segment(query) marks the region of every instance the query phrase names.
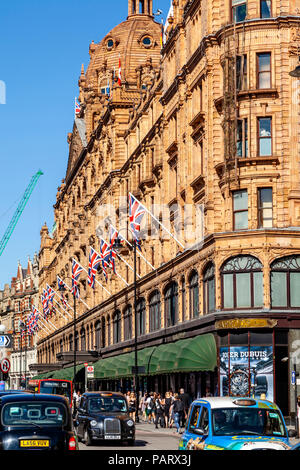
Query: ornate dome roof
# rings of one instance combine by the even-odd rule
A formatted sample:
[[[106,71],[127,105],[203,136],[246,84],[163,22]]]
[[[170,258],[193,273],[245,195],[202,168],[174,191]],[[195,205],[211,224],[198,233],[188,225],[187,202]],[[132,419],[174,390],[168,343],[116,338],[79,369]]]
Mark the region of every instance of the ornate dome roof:
[[[116,26],[96,45],[93,41],[90,45],[90,62],[86,72],[85,77],[81,76],[81,82],[84,88],[88,88],[101,93],[101,88],[112,84],[113,77],[118,77],[119,69],[119,59],[121,64],[122,84],[126,83],[129,88],[136,88],[138,80],[137,69],[145,64],[147,60],[151,59],[153,67],[158,67],[160,60],[160,47],[161,25],[155,21],[152,12],[152,4],[150,13],[135,13],[132,9],[132,5],[129,4],[129,15],[127,20]]]

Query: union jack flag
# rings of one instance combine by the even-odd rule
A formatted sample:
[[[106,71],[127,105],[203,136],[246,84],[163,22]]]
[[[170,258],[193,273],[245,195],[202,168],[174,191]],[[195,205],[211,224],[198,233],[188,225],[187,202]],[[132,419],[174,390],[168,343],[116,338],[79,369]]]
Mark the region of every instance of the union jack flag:
[[[43,290],[43,295],[41,297],[43,308],[44,318],[47,319],[50,314],[50,310],[49,306],[48,295],[47,291],[44,288]]]
[[[65,308],[67,307],[67,303],[64,296],[64,293],[66,289],[66,286],[62,279],[57,275],[58,289],[60,291],[61,295],[61,299],[63,304]]]
[[[139,237],[140,237],[140,228],[141,221],[146,211],[145,210],[144,206],[131,194],[129,194],[129,214],[130,228],[134,237],[135,237],[136,243],[139,249],[141,250]]]
[[[111,249],[108,243],[106,242],[101,238],[100,245],[100,250],[102,265],[102,270],[106,280],[107,282],[107,272],[106,268],[110,266],[111,254]]]
[[[47,287],[48,301],[48,306],[50,301],[51,304],[51,313],[55,313],[55,309],[53,303],[54,298],[55,294],[54,290],[47,284],[46,287]]]
[[[112,268],[114,273],[116,274],[115,263],[116,256],[116,252],[113,250],[111,250],[110,263],[109,267],[111,267]]]
[[[75,96],[75,115],[76,115],[80,114],[81,108],[79,103],[78,102],[77,98]]]
[[[73,259],[72,266],[72,289],[71,291],[73,295],[77,298],[79,298],[78,280],[80,275],[83,270],[83,269],[80,264]]]
[[[91,247],[91,250],[89,256],[88,278],[88,285],[89,285],[93,288],[94,288],[95,282],[95,277],[97,269],[101,262],[101,258],[97,252]]]

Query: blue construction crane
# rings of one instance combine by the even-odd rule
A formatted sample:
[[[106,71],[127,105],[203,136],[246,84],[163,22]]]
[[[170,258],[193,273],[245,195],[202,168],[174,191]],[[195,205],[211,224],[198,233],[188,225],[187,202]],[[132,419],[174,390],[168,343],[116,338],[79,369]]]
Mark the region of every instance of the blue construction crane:
[[[38,180],[43,173],[40,169],[32,178],[24,193],[14,214],[4,235],[1,240],[0,245],[0,256],[1,256],[11,236],[20,217],[31,195]]]

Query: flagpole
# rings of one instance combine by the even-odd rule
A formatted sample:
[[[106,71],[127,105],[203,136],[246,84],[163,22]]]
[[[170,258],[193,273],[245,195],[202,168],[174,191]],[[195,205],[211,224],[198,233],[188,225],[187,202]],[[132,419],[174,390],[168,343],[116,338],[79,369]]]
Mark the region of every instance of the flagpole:
[[[115,273],[128,287],[129,285],[125,279],[116,271]],[[98,256],[101,257],[101,256],[93,247],[93,249]],[[107,243],[102,237],[101,239],[106,243]],[[114,254],[115,252],[117,256],[119,256],[118,253],[117,254],[114,250]],[[95,281],[97,282],[96,278]],[[122,259],[121,256],[120,258]],[[90,248],[92,248],[91,246]]]
[[[112,294],[98,281],[95,277],[95,282],[97,282],[97,284],[101,286],[110,296]],[[73,258],[74,261],[79,264],[84,271],[88,274],[88,271],[77,261]],[[87,307],[89,308],[88,305]]]
[[[53,299],[56,304],[60,306],[59,307],[63,309],[72,320],[72,317],[70,313],[59,303],[54,299]],[[56,293],[55,290],[54,292]]]
[[[79,297],[79,300],[89,309],[88,305]],[[67,285],[65,281],[63,281],[66,286],[69,290],[71,293],[72,291],[72,289]]]
[[[164,229],[183,249],[185,249],[184,245],[163,225],[146,207],[138,201],[133,194],[129,192],[129,193],[136,201],[140,203],[148,214]]]
[[[60,299],[63,303],[64,300],[66,304],[73,312],[73,309],[66,300],[61,297],[58,293],[58,292],[53,289],[56,294]],[[70,314],[68,313],[66,309],[65,310],[70,316],[72,318]]]
[[[155,269],[149,261],[139,252],[137,252],[138,255],[143,258],[145,262],[154,270],[156,270]],[[126,243],[132,248],[133,247],[131,243],[122,235],[121,234],[121,238],[123,238]],[[128,266],[133,272],[133,268],[117,253],[117,254]],[[111,225],[118,233],[119,235],[119,230],[118,232],[112,224]],[[141,277],[137,272],[137,276],[140,278]],[[130,232],[132,233],[132,232],[129,227]]]
[[[74,307],[73,311],[74,319],[74,331],[73,336],[74,354],[73,361],[74,359],[73,370],[73,388],[75,393],[76,383],[75,379],[76,375],[76,299],[75,288],[73,293]],[[73,401],[73,396],[72,399]]]
[[[68,321],[68,319],[60,309],[56,307],[53,308],[57,309],[58,313],[61,315]],[[54,302],[61,307],[61,306],[54,298]],[[70,318],[72,318],[72,316],[67,312]]]

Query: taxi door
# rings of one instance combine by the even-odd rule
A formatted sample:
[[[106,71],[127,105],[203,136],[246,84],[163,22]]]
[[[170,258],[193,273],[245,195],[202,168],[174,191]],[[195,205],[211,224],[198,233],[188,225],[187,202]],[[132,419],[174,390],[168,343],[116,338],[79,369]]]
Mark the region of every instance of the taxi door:
[[[195,404],[197,403],[193,404],[192,403],[190,410],[186,425],[186,427],[181,439],[180,446],[180,448],[186,449],[191,439],[194,439],[199,436],[194,433],[194,429],[198,427],[198,425],[199,419],[201,414],[202,406],[201,404]]]

